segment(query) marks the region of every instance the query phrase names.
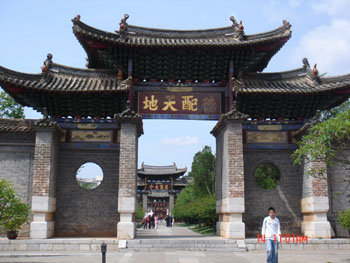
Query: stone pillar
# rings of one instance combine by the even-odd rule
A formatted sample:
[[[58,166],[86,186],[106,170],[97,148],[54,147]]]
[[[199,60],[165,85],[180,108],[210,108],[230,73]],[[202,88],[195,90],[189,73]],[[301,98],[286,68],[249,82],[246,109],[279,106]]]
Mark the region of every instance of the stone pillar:
[[[303,235],[307,236],[310,238],[331,238],[331,226],[327,218],[327,213],[329,209],[328,189],[327,174],[327,167],[325,163],[317,161],[304,163],[303,188],[301,203],[301,212],[303,213],[302,230]],[[311,170],[316,171],[316,175],[312,176],[306,173]]]
[[[148,198],[148,194],[147,192],[143,192],[142,194],[143,200],[143,211],[146,212],[147,212],[147,207],[148,203],[147,205]]]
[[[47,119],[40,120],[34,123],[36,131],[35,149],[34,154],[33,175],[32,198],[32,202],[33,220],[30,225],[30,238],[51,238],[54,234],[54,225],[53,214],[56,210],[56,190],[55,186],[57,165],[58,150],[58,146],[60,131],[55,122],[53,122],[46,118]]]
[[[173,193],[169,193],[169,213],[173,213],[172,212],[174,208],[174,198],[175,194]]]
[[[211,132],[216,138],[216,200],[217,198],[216,207],[217,212],[219,215],[219,220],[217,223],[217,234],[223,237],[228,238],[245,239],[245,225],[242,221],[242,215],[244,212],[244,171],[243,148],[242,125],[243,121],[248,117],[236,110],[236,104],[234,103],[231,111],[221,116],[221,118]]]
[[[120,114],[115,116],[115,118],[118,122],[120,126],[120,146],[119,169],[119,179],[118,202],[118,211],[120,214],[120,221],[117,226],[117,235],[119,239],[135,239],[136,227],[135,216],[137,205],[137,167],[138,145],[138,138],[143,132],[142,123],[142,119],[140,115],[136,114],[129,109]]]

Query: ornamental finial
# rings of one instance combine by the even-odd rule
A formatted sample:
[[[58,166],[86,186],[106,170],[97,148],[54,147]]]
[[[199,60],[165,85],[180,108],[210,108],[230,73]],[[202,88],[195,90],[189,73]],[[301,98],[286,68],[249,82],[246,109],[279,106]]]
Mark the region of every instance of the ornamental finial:
[[[239,26],[238,24],[238,29],[241,33],[242,32],[244,31],[244,27],[241,19]]]
[[[80,21],[81,16],[79,14],[75,16],[73,20],[76,21]]]
[[[52,61],[53,55],[50,53],[48,53],[47,56],[47,58],[44,62],[42,68],[41,66],[42,72],[43,73],[47,73],[51,67],[52,65]]]
[[[284,26],[289,26],[291,24],[286,20],[284,20],[282,21]]]
[[[123,78],[123,73],[121,67],[119,67],[117,75],[117,80],[122,80]]]
[[[305,68],[306,67],[310,67],[310,65],[307,58],[304,58],[303,57],[302,62]]]
[[[312,74],[314,77],[318,76],[317,64],[315,64],[313,68]]]
[[[127,25],[128,25],[126,21],[129,17],[128,13],[127,15],[126,13],[123,18],[122,17],[120,24],[119,22],[120,28],[120,32],[125,32],[127,29]]]
[[[232,21],[233,25],[232,25],[235,30],[238,26],[238,24],[234,16],[231,16],[230,19]]]

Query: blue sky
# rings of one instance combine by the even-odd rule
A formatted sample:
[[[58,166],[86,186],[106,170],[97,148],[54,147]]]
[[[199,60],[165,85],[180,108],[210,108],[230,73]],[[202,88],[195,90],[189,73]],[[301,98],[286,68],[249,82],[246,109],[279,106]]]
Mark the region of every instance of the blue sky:
[[[22,72],[39,73],[47,53],[52,53],[54,62],[75,67],[85,67],[86,54],[72,33],[71,19],[79,13],[82,21],[94,27],[111,32],[119,28],[119,21],[126,12],[130,15],[128,23],[141,26],[176,29],[200,29],[232,25],[228,18],[233,14],[237,20],[243,20],[246,34],[260,33],[274,29],[282,25],[283,18],[292,24],[292,37],[271,61],[265,72],[288,70],[302,66],[301,59],[307,56],[311,65],[317,63],[319,72],[334,75],[350,73],[350,0],[283,0],[227,1],[223,0],[209,1],[205,0],[197,1],[116,1],[67,0],[55,1],[20,1],[0,1],[0,34],[1,38],[0,65]],[[209,133],[216,121],[144,120],[144,135],[140,138],[139,153],[139,164],[143,161],[147,164],[166,165],[176,162],[179,167],[187,166],[190,170],[193,155],[205,145],[210,145],[215,152],[215,138]],[[42,115],[26,107],[25,112],[26,118],[38,118]]]

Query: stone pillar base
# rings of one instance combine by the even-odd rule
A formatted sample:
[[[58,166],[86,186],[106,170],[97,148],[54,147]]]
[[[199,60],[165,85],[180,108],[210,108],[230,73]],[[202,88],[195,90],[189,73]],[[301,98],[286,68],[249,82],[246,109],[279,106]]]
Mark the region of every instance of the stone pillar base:
[[[304,236],[308,236],[310,238],[327,238],[327,239],[331,238],[331,226],[329,222],[327,221],[303,221],[302,224],[302,232]]]
[[[119,222],[117,225],[117,235],[118,239],[127,240],[134,239],[136,235],[136,222]]]
[[[54,235],[55,224],[53,218],[53,214],[56,209],[56,198],[47,196],[32,196],[32,202],[33,220],[30,225],[30,237],[33,238],[44,238],[42,239],[53,237]]]
[[[242,222],[222,222],[218,221],[216,225],[217,235],[218,235],[225,238],[238,239],[244,239],[245,237],[245,224]]]
[[[323,197],[314,196],[310,196],[312,197],[302,198],[301,203],[301,209],[303,214],[302,229],[301,229],[304,236],[308,236],[310,238],[331,238],[331,226],[327,218],[327,212],[329,208],[328,197],[322,196]]]
[[[48,222],[42,221],[43,222],[37,221],[33,221],[30,225],[30,237],[33,239],[44,239],[49,238],[54,236],[54,222],[52,221]]]

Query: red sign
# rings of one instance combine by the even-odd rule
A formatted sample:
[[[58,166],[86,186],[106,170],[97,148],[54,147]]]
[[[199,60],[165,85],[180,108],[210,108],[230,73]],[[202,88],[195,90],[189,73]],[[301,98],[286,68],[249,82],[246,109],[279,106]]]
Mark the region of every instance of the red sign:
[[[185,92],[138,92],[138,113],[151,114],[187,114],[210,115],[214,115],[221,114],[221,93],[207,93]]]

